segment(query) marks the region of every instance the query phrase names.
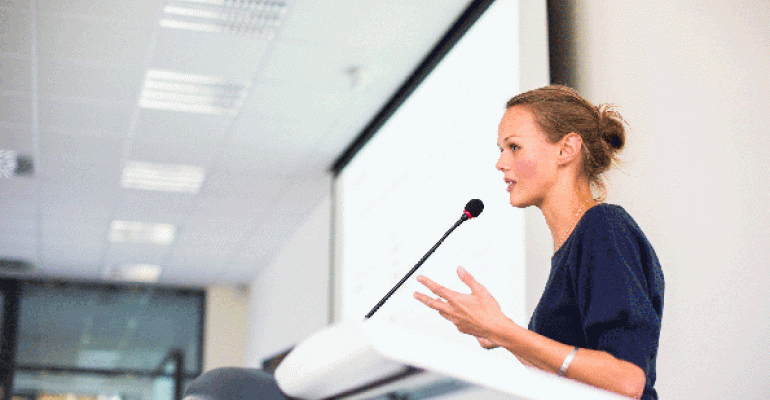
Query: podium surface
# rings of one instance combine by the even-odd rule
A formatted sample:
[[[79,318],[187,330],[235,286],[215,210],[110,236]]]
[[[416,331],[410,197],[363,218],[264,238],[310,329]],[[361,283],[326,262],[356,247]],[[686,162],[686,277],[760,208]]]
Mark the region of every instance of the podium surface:
[[[303,341],[284,359],[275,372],[277,382],[282,391],[289,396],[304,399],[365,399],[391,394],[411,394],[408,398],[433,397],[446,391],[459,391],[480,387],[502,394],[502,398],[544,400],[569,399],[613,400],[625,399],[613,393],[525,366],[508,353],[485,351],[474,351],[455,344],[370,320],[360,323],[331,325]]]

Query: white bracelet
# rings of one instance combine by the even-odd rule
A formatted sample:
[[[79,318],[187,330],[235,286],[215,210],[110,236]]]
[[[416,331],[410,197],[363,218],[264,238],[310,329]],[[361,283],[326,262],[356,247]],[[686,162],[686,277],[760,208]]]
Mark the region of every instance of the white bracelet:
[[[569,367],[570,364],[574,358],[578,350],[578,347],[574,347],[574,348],[570,353],[565,359],[558,373],[558,376],[564,376],[564,375]]]

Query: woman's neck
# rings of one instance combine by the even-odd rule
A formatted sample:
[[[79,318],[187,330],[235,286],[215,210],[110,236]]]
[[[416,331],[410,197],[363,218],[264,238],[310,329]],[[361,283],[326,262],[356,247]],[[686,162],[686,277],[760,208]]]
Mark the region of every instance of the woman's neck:
[[[598,203],[593,197],[588,182],[584,180],[580,180],[570,185],[562,185],[562,187],[557,187],[552,191],[552,195],[539,206],[543,214],[552,236],[554,243],[554,251],[561,247],[573,230],[584,213],[590,208]]]

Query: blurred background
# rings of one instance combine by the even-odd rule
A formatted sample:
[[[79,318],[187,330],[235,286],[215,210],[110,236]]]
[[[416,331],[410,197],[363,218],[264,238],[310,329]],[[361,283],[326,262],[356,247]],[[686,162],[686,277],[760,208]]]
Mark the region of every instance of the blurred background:
[[[339,317],[338,269],[338,176],[350,158],[404,100],[492,1],[213,0],[89,1],[3,0],[0,4],[0,246],[3,316],[0,368],[5,397],[36,398],[172,399],[178,383],[219,365],[257,367]],[[770,190],[770,156],[770,112],[770,3],[763,1],[521,1],[515,2],[518,37],[509,39],[519,52],[517,93],[549,82],[567,83],[594,103],[613,102],[631,126],[622,164],[607,176],[609,202],[623,205],[635,218],[657,250],[666,278],[666,299],[658,367],[658,393],[666,399],[767,398],[770,393],[770,348],[764,336],[770,325],[770,302],[766,289],[770,271]],[[526,210],[522,215],[524,281],[520,282],[523,312],[528,317],[537,302],[548,275],[553,243],[538,210]]]

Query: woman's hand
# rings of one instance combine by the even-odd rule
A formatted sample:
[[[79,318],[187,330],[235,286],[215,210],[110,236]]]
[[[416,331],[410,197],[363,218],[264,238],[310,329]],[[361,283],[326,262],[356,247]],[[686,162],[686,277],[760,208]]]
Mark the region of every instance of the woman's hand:
[[[491,348],[498,347],[494,339],[495,328],[502,326],[505,321],[510,322],[503,313],[498,303],[485,287],[476,281],[467,271],[460,267],[457,271],[460,278],[471,290],[471,294],[465,294],[453,291],[442,286],[423,276],[419,276],[417,280],[437,295],[435,299],[418,292],[414,292],[414,297],[429,307],[438,311],[440,315],[454,324],[460,332],[474,336],[478,339],[481,346],[485,348]]]
[[[460,332],[475,336],[483,348],[505,347],[524,364],[554,373],[558,372],[565,358],[572,350],[573,346],[560,343],[519,326],[503,314],[498,303],[487,290],[462,268],[458,268],[458,276],[471,290],[471,294],[464,294],[450,290],[423,276],[418,276],[418,280],[439,297],[434,299],[416,291],[413,296],[428,306],[438,311],[440,315],[454,324]],[[583,348],[579,350],[569,367],[566,377],[631,397],[638,398],[642,395],[645,385],[646,376],[641,368],[627,361],[618,359],[607,352]]]
[[[486,349],[491,349],[500,347],[490,340],[482,337],[476,337],[476,338],[481,346],[482,347]]]

